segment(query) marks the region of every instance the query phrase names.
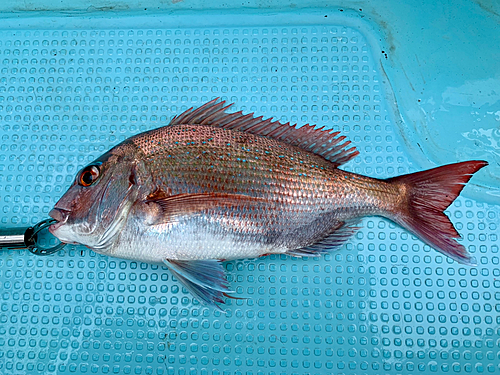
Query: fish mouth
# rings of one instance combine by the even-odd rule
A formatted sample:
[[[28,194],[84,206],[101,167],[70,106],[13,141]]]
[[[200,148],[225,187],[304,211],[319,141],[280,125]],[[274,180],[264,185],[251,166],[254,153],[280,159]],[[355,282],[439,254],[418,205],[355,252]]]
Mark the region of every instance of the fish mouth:
[[[65,210],[57,208],[53,208],[49,213],[49,216],[53,218],[53,219],[57,221],[57,223],[52,224],[49,228],[50,233],[55,234],[54,232],[67,222],[70,212],[70,211]]]

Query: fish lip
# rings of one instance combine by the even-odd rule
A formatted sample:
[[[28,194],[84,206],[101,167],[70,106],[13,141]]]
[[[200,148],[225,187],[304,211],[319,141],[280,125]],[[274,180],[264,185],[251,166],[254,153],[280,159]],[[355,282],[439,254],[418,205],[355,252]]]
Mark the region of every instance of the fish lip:
[[[58,208],[54,208],[49,212],[49,216],[53,218],[55,220],[57,220],[57,222],[53,224],[49,227],[49,232],[53,234],[59,228],[67,222],[69,215],[72,212],[70,211]]]

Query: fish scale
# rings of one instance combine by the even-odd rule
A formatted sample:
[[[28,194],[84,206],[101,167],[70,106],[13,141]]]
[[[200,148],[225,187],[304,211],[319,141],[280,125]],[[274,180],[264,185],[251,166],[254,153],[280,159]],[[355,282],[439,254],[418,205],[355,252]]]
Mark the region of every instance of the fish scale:
[[[214,100],[195,110],[191,109],[173,119],[168,126],[136,135],[116,146],[79,172],[74,184],[51,211],[51,216],[58,221],[49,228],[61,241],[81,243],[100,253],[121,258],[166,265],[195,296],[208,303],[220,303],[228,288],[220,260],[257,257],[272,253],[300,256],[317,256],[342,245],[357,229],[356,223],[365,215],[381,215],[398,223],[438,250],[464,263],[472,262],[464,247],[455,240],[459,235],[443,212],[456,197],[473,174],[488,163],[480,161],[464,162],[385,180],[380,180],[343,171],[339,166],[355,157],[358,153],[343,136],[307,125],[300,128],[240,113],[226,113],[224,103]]]
[[[142,134],[130,140],[150,162],[150,174],[162,177],[157,180],[157,188],[168,190],[173,195],[185,193],[233,192],[266,200],[249,206],[211,208],[203,210],[196,219],[188,218],[177,225],[185,229],[177,231],[190,238],[191,244],[186,244],[177,239],[170,241],[178,243],[176,251],[169,255],[170,258],[230,258],[262,255],[271,252],[281,252],[311,244],[323,237],[339,221],[348,220],[370,210],[380,209],[372,203],[380,201],[380,197],[366,198],[370,192],[366,187],[372,180],[365,177],[357,177],[335,168],[328,162],[315,154],[307,153],[273,139],[214,127],[187,124],[167,127]],[[225,248],[218,248],[214,254],[209,248],[200,252],[198,243],[204,243],[220,232],[237,238]],[[191,232],[184,227],[205,227],[212,224],[212,233]],[[385,202],[394,197],[394,189],[386,183]],[[222,152],[231,155],[222,159],[218,157]],[[234,141],[244,137],[244,145]],[[280,240],[271,241],[280,232]],[[350,198],[351,205],[346,206],[346,198]],[[256,246],[260,250],[244,250]],[[236,252],[235,248],[241,248],[241,252]],[[305,236],[300,235],[301,230],[305,232]]]
[[[240,136],[239,132],[233,132],[208,126],[190,125],[181,125],[182,131],[176,129],[164,128],[131,139],[151,162],[151,174],[160,177],[164,189],[170,188],[174,194],[180,192],[203,192],[209,190],[238,192],[254,196],[267,197],[273,200],[280,200],[285,195],[302,197],[290,202],[305,207],[310,207],[312,198],[320,203],[331,203],[332,190],[341,174],[340,170],[333,169],[328,162],[314,154],[305,155],[299,151],[292,148],[289,152],[290,156],[285,154],[276,154],[275,149],[281,146],[277,141],[261,137],[245,135],[250,144],[241,146],[232,142]],[[148,143],[148,137],[158,138],[158,142]],[[171,181],[182,181],[177,188]],[[230,154],[226,158],[223,153]],[[198,140],[192,140],[195,136]]]

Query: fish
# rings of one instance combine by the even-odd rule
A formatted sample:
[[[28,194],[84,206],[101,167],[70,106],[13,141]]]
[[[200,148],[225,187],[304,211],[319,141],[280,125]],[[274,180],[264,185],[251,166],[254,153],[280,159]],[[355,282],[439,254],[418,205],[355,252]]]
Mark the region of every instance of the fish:
[[[339,168],[360,154],[340,132],[310,125],[298,126],[240,112],[228,113],[231,105],[217,98],[196,109],[192,108],[173,118],[168,125],[132,136],[102,155],[79,171],[73,183],[48,214],[57,221],[49,227],[50,232],[64,243],[81,244],[97,253],[119,258],[167,266],[174,276],[202,303],[218,307],[226,301],[225,297],[233,298],[223,265],[226,260],[261,257],[271,254],[284,254],[297,257],[316,257],[341,247],[360,227],[360,220],[366,216],[381,216],[396,223],[436,250],[463,264],[473,264],[473,260],[463,245],[458,242],[459,234],[444,211],[454,201],[473,174],[489,163],[481,160],[466,161],[386,179],[378,179],[346,171]]]

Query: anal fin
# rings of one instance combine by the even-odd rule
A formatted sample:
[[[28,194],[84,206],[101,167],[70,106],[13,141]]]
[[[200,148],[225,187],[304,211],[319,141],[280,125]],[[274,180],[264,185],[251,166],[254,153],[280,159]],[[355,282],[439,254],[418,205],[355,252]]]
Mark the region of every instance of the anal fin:
[[[360,229],[358,221],[348,221],[346,222],[342,221],[325,237],[321,240],[309,246],[297,249],[287,251],[288,255],[300,257],[317,257],[339,248],[352,236]]]
[[[191,293],[202,302],[220,308],[217,303],[224,303],[223,297],[230,297],[226,294],[231,292],[229,289],[224,269],[221,261],[215,260],[174,260],[166,259],[164,262],[170,270]]]

